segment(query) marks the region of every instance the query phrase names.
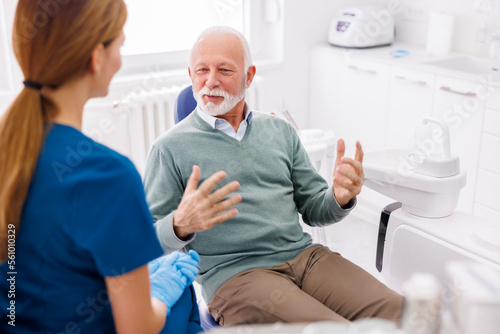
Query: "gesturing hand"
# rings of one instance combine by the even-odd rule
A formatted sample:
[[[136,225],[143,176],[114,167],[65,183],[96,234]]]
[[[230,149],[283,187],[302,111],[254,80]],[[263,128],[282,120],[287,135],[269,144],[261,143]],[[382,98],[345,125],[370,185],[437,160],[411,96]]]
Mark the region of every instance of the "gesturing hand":
[[[204,231],[233,217],[239,212],[235,209],[227,210],[241,201],[241,195],[236,195],[224,201],[226,196],[238,189],[240,185],[237,181],[233,181],[221,188],[210,194],[216,185],[226,177],[226,172],[220,171],[215,173],[203,182],[198,189],[198,184],[200,177],[200,168],[197,166],[193,166],[192,174],[189,179],[181,201],[174,215],[173,219],[174,233],[181,239],[187,238],[191,233]]]
[[[345,149],[345,144],[343,140],[339,138],[337,145],[337,154],[334,168],[333,183],[334,196],[341,207],[343,207],[354,197],[360,193],[363,184],[364,174],[362,164],[364,154],[361,145],[358,140],[356,143],[356,151],[354,160],[346,157],[344,157]]]
[[[162,302],[167,306],[167,316],[170,312],[170,310],[180,297],[187,286],[191,285],[198,273],[197,265],[200,263],[200,257],[195,251],[191,250],[188,255],[177,251],[165,256],[160,257],[150,262],[148,266],[150,276],[151,292],[151,296],[156,298]]]

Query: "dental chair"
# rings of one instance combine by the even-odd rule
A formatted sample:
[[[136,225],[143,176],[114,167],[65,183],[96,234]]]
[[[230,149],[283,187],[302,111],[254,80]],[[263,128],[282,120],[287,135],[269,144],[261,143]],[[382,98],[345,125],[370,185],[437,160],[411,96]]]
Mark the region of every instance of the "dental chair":
[[[197,104],[193,94],[192,86],[187,86],[180,92],[175,105],[174,110],[174,121],[176,125],[179,122],[187,116],[196,108]]]
[[[317,129],[308,129],[306,130],[298,131],[301,141],[317,171],[327,180],[332,187],[333,164],[335,156],[336,143],[333,132],[325,131]],[[193,94],[192,86],[188,86],[179,93],[174,110],[174,120],[176,124],[181,121],[193,111],[195,110],[197,103]],[[199,309],[201,326],[205,331],[220,326],[213,318],[209,312],[207,306],[202,298],[198,298],[198,305]],[[324,228],[317,227],[313,228],[302,223],[304,230],[311,234],[314,242],[326,245],[327,242]],[[195,286],[197,295],[200,295],[199,286]]]

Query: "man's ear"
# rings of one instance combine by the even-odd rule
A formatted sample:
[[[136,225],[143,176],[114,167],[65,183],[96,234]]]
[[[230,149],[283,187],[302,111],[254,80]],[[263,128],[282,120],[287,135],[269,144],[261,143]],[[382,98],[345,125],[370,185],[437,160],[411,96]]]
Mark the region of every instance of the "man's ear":
[[[191,70],[189,66],[188,68],[188,72],[190,79],[191,77]]]
[[[90,62],[89,64],[89,68],[90,74],[95,75],[99,75],[102,69],[104,57],[104,48],[103,44],[99,44],[93,51],[91,54]]]
[[[249,67],[247,71],[247,76],[246,85],[248,89],[252,83],[256,73],[256,67],[253,65]]]

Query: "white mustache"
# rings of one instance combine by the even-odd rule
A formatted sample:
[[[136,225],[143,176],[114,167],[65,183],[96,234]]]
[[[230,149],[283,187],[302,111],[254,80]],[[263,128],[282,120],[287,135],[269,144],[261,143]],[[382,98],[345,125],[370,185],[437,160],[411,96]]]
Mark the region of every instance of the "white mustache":
[[[205,86],[197,93],[201,95],[201,96],[206,95],[222,97],[226,99],[230,97],[230,96],[231,95],[224,91],[225,90],[214,88],[216,89],[210,89],[206,86]]]

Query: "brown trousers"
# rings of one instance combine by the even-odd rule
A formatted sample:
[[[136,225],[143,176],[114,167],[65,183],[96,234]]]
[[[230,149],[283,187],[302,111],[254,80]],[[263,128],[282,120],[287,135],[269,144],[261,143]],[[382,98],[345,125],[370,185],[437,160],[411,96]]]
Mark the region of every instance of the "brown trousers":
[[[211,314],[222,326],[283,322],[310,322],[327,320],[345,322],[368,317],[376,317],[398,321],[400,316],[403,303],[402,297],[361,268],[324,246],[313,246],[300,253],[294,260],[269,268],[261,268],[245,271],[231,278],[220,287],[208,307]]]

